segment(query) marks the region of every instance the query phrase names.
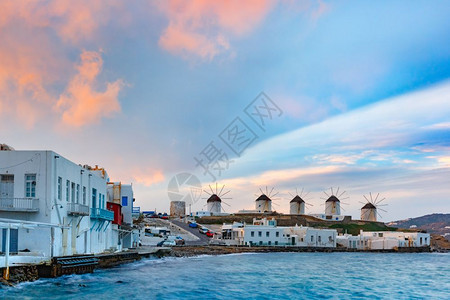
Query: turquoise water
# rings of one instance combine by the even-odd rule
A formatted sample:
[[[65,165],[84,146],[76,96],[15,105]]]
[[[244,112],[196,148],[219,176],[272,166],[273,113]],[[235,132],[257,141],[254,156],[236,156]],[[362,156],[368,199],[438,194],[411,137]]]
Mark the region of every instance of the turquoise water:
[[[24,283],[12,288],[1,288],[0,299],[197,299],[450,299],[450,254],[427,253],[421,254],[332,253],[265,253],[263,254],[241,254],[218,256],[204,256],[189,258],[150,259],[105,270],[99,270],[92,274],[72,275],[54,279],[44,279],[31,283]]]

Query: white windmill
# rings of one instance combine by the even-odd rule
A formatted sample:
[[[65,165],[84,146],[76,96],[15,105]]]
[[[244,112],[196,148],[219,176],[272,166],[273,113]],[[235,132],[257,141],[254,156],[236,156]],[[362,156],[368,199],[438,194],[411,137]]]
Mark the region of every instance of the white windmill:
[[[265,194],[261,188],[260,187],[261,194],[255,201],[255,207],[256,211],[261,212],[271,212],[272,210],[272,199],[270,198],[274,198],[278,193],[279,192],[273,193],[274,189],[274,187],[273,186],[269,193],[268,188],[266,185]]]
[[[367,202],[359,202],[365,205],[361,208],[361,220],[365,221],[369,221],[376,222],[377,220],[377,216],[381,217],[380,212],[379,214],[378,210],[385,212],[387,212],[387,211],[379,207],[386,206],[388,205],[386,204],[379,204],[385,200],[385,198],[379,199],[378,199],[380,194],[378,193],[374,200],[371,193],[369,193],[370,200],[364,195],[363,195]]]
[[[333,189],[333,187],[330,187],[330,194],[324,191],[325,195],[328,197],[325,202],[325,215],[341,215],[341,202],[339,198],[343,200],[348,199],[348,197],[344,198],[341,198],[344,194],[347,191],[343,191],[340,195],[339,192],[339,186],[336,191],[336,193]],[[326,199],[322,198],[320,199],[322,199]]]
[[[205,190],[203,191],[209,195],[209,197],[206,204],[207,208],[207,210],[212,214],[210,215],[219,214],[225,210],[222,204],[224,204],[228,206],[230,206],[230,205],[224,202],[223,199],[232,199],[228,197],[228,198],[222,197],[226,195],[231,191],[223,192],[225,185],[222,186],[219,192],[218,183],[216,183],[215,186],[215,191],[209,184],[209,186],[211,193],[209,191]]]
[[[296,191],[296,195],[294,196],[293,194],[289,193],[293,198],[290,202],[290,214],[296,214],[294,215],[301,214],[305,214],[305,205],[314,206],[311,204],[309,204],[305,202],[304,198],[306,199],[307,195],[308,197],[309,192],[303,194],[304,190],[303,187],[299,195],[297,188]]]

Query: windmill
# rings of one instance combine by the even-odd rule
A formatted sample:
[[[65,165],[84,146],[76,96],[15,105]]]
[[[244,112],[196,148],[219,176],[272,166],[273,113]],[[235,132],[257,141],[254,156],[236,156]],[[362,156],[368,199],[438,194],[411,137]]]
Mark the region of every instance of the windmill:
[[[272,210],[272,200],[271,198],[275,197],[278,193],[279,192],[273,193],[274,189],[274,187],[273,186],[269,193],[269,191],[267,185],[265,188],[265,192],[260,188],[261,195],[255,200],[255,207],[256,211],[261,212],[271,212]]]
[[[381,216],[378,211],[379,210],[384,212],[388,212],[387,211],[379,207],[386,206],[388,205],[386,204],[379,204],[385,200],[385,198],[379,199],[378,199],[380,194],[378,193],[374,200],[371,193],[369,193],[370,201],[364,194],[363,196],[366,200],[368,202],[364,202],[358,201],[363,204],[365,205],[361,208],[361,220],[366,221],[371,221],[376,222],[377,220],[377,214],[381,219]]]
[[[341,201],[338,199],[340,198],[344,195],[346,191],[343,191],[340,195],[339,192],[339,186],[335,192],[331,186],[330,188],[330,194],[324,191],[324,194],[328,197],[325,202],[325,215],[340,215],[341,213]],[[344,198],[341,199],[343,200],[348,199],[348,197]],[[326,199],[322,198],[320,198],[324,200]]]
[[[224,204],[230,206],[230,205],[221,200],[223,199],[232,199],[222,197],[226,195],[231,191],[223,192],[225,185],[222,186],[219,191],[218,184],[216,181],[215,188],[216,189],[213,189],[210,184],[209,186],[211,193],[209,191],[205,190],[203,191],[210,196],[207,200],[207,204],[206,202],[207,209],[211,214],[211,215],[215,214],[219,214],[223,211],[225,211],[222,204]]]
[[[299,196],[298,190],[296,187],[296,195],[294,196],[293,194],[289,193],[293,198],[290,202],[290,214],[305,214],[305,205],[314,206],[311,204],[309,204],[305,202],[304,198],[306,199],[307,195],[308,197],[309,192],[308,192],[304,194],[304,190],[302,187],[302,189]]]

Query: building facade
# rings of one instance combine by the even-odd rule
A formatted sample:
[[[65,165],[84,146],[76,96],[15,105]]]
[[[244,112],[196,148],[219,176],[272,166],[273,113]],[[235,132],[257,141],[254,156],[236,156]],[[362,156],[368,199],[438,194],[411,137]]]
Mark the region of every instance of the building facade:
[[[118,242],[118,230],[113,230],[114,212],[107,209],[107,184],[109,180],[108,175],[105,170],[101,168],[78,165],[52,151],[0,151],[0,217],[3,221],[12,220],[19,220],[30,222],[53,224],[57,226],[32,230],[20,228],[11,232],[14,239],[11,252],[29,251],[40,256],[47,257],[62,256],[120,250],[122,246]],[[126,190],[126,194],[130,197],[132,206],[132,190]],[[131,223],[131,210],[127,220]],[[0,241],[5,249],[4,237]],[[4,230],[1,236],[6,236]]]
[[[221,242],[230,245],[266,246],[286,246],[309,247],[336,247],[336,241],[337,231],[333,229],[320,229],[300,226],[286,227],[278,227],[275,220],[259,219],[254,219],[253,224],[249,225],[236,222],[232,224],[223,224],[221,232]]]

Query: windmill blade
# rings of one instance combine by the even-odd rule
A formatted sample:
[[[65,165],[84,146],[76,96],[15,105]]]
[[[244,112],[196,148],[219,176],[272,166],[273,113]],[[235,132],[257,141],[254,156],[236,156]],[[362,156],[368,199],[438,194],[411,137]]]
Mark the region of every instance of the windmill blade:
[[[225,208],[220,204],[221,210],[224,212],[226,212]]]
[[[377,202],[376,201],[376,205],[378,205],[386,199],[387,198],[384,198],[382,199]]]
[[[269,195],[271,195],[274,189],[274,187],[272,187],[271,192],[270,190]]]
[[[211,186],[212,185],[209,185],[210,191],[211,189],[212,194],[214,194],[214,192]]]
[[[331,191],[331,194],[334,195],[333,188],[334,187],[330,187]]]
[[[273,205],[278,206],[279,206],[279,204],[274,202],[272,202]]]
[[[377,197],[376,195],[374,202],[376,203],[379,196],[379,193],[377,193]]]
[[[364,194],[363,196],[367,201],[369,204],[370,202]]]
[[[223,185],[218,195],[220,196],[223,194],[221,194],[225,186],[226,185]]]
[[[311,192],[307,192],[304,196],[305,199],[309,194]]]
[[[342,207],[339,208],[342,209],[343,211],[347,211]]]
[[[371,192],[369,192],[370,197],[372,204],[373,202],[373,200]]]
[[[331,197],[324,191],[322,192],[325,193],[327,197]]]
[[[339,186],[336,193],[337,196],[339,193]]]
[[[227,203],[223,201],[221,203],[225,204],[230,207],[232,206]]]
[[[383,209],[379,208],[376,209],[379,210],[380,210],[387,213],[387,211]]]
[[[221,196],[224,196],[228,194],[229,192],[230,194],[230,190],[226,192]]]
[[[218,183],[217,182],[215,183],[216,187],[215,185],[216,194],[217,196],[218,187]]]
[[[381,213],[380,215],[377,211],[377,215],[381,218],[379,219],[382,219]]]
[[[303,187],[300,194],[300,197],[303,195],[304,189]],[[298,192],[297,193],[298,195]]]
[[[362,204],[366,204],[366,202],[358,201],[358,202]]]
[[[305,202],[305,205],[311,206],[315,206],[312,204],[310,204]]]
[[[204,190],[203,190],[205,193],[211,196],[212,194],[211,195],[208,191]]]
[[[268,193],[268,187],[266,185],[266,196]]]
[[[338,198],[342,197],[342,194],[343,196],[346,192],[347,191],[343,191],[341,194],[341,195],[338,196]]]
[[[276,192],[275,194],[270,197],[272,198],[279,194],[279,192]]]
[[[260,188],[259,189],[261,192],[261,194],[264,194],[263,190]]]
[[[294,198],[294,196],[289,192],[288,192],[290,196]]]

